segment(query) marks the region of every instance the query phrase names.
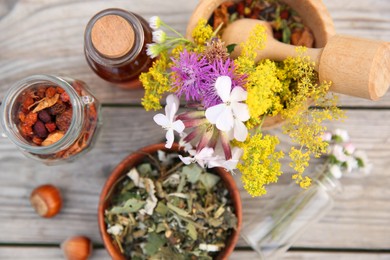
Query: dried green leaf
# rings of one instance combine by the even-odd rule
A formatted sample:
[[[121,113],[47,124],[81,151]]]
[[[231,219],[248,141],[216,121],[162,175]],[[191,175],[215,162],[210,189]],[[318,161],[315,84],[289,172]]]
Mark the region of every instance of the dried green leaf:
[[[219,182],[220,178],[220,177],[214,174],[208,173],[207,172],[202,174],[201,173],[200,180],[205,187],[209,190],[211,189]]]
[[[158,202],[156,209],[155,207],[155,212],[159,213],[161,216],[165,217],[169,210],[167,206],[162,202],[160,202],[162,201]]]
[[[132,198],[128,200],[127,200],[125,204],[122,206],[116,206],[109,210],[109,213],[113,214],[130,213],[136,212],[142,208],[145,204],[146,202]]]
[[[177,207],[170,203],[167,203],[168,208],[173,212],[183,217],[190,217],[189,213],[186,211],[182,209]]]
[[[146,254],[150,256],[151,256],[157,253],[162,246],[166,243],[166,238],[153,232],[151,233],[149,233],[147,237],[147,242],[145,245],[144,249]]]
[[[183,167],[182,172],[187,178],[189,182],[193,184],[197,182],[199,179],[202,172],[202,168],[201,168],[196,164],[191,164],[191,165]]]
[[[162,247],[156,254],[150,257],[150,260],[158,260],[165,259],[184,260],[185,258],[183,254],[177,253],[172,249],[169,247]]]
[[[197,240],[197,233],[196,229],[194,225],[191,224],[193,223],[187,223],[187,230],[189,237],[191,237],[193,241]]]
[[[140,175],[145,176],[147,176],[152,173],[152,168],[150,163],[142,163],[144,164],[140,164],[137,168],[138,171]]]
[[[209,224],[214,227],[220,227],[223,223],[224,219],[223,221],[223,218],[215,219],[217,218],[209,218],[208,221]]]

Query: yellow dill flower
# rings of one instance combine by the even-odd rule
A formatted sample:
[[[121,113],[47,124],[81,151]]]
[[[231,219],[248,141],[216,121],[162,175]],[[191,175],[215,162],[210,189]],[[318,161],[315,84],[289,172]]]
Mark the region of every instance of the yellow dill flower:
[[[197,24],[192,33],[192,37],[193,37],[195,43],[198,45],[204,46],[206,42],[207,41],[211,38],[213,34],[213,30],[211,26],[207,24],[207,20],[205,19],[200,19]]]
[[[240,44],[241,49],[241,53],[239,57],[235,61],[236,67],[237,65],[236,71],[241,74],[247,74],[253,70],[255,63],[254,61],[257,55],[257,51],[265,48],[266,37],[265,28],[263,25],[256,25],[252,31],[251,31],[247,41]]]
[[[139,78],[145,90],[145,94],[143,98],[141,103],[144,107],[146,111],[152,110],[157,110],[162,108],[160,101],[162,94],[171,90],[169,78],[169,73],[166,72],[167,67],[168,69],[170,59],[168,59],[167,52],[162,52],[156,62],[155,60],[152,66],[147,73],[142,73]]]
[[[289,155],[292,161],[290,162],[289,166],[295,170],[296,174],[293,175],[293,180],[294,178],[298,184],[303,178],[302,175],[304,171],[309,165],[310,156],[310,152],[303,152],[301,149],[299,150],[294,147],[293,146],[290,150]]]
[[[277,137],[268,135],[264,136],[260,133],[248,138],[245,142],[240,144],[240,146],[244,152],[240,162],[237,167],[242,172],[242,177],[241,177],[244,187],[251,196],[260,196],[266,193],[265,185],[277,182],[279,176],[282,174],[281,169],[281,165],[279,161],[284,155],[282,151],[276,151],[275,149],[279,141]]]
[[[277,95],[283,88],[281,83],[277,76],[277,68],[276,63],[267,59],[262,61],[258,64],[253,72],[248,75],[247,82],[245,85],[248,95],[246,102],[248,106],[250,113],[250,119],[246,125],[249,129],[259,124],[263,115],[269,113],[271,114],[281,110],[283,107],[280,103],[280,99]]]

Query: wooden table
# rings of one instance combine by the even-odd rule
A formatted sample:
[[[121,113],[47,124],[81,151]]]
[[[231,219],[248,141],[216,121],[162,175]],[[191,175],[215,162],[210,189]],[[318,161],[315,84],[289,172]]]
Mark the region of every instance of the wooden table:
[[[75,163],[49,167],[25,158],[9,140],[0,138],[0,259],[63,259],[58,245],[69,236],[82,234],[92,238],[96,248],[92,259],[110,259],[102,246],[97,224],[96,210],[100,191],[111,170],[126,155],[143,146],[162,141],[164,134],[152,120],[153,112],[146,113],[140,105],[140,98],[143,94],[143,90],[129,91],[119,89],[97,77],[88,67],[83,54],[83,34],[86,23],[98,11],[111,7],[118,7],[133,11],[147,18],[157,15],[175,28],[184,33],[187,21],[198,0],[170,0],[166,1],[148,0],[139,1],[133,0],[79,0],[1,0],[0,8],[0,101],[12,83],[28,75],[43,73],[68,75],[86,81],[103,104],[104,124],[101,135],[93,150]],[[357,147],[366,150],[374,166],[372,174],[365,178],[346,178],[342,180],[344,191],[336,200],[334,208],[319,222],[310,227],[298,240],[286,255],[284,259],[390,259],[390,93],[377,103],[350,97],[342,97],[340,104],[345,110],[348,117],[345,121],[328,124],[330,129],[341,128],[347,129]],[[338,33],[390,41],[390,0],[324,0],[333,19]],[[29,195],[33,188],[45,183],[51,183],[61,188],[64,199],[63,211],[53,219],[43,219],[37,216],[29,204]],[[244,224],[271,198],[285,187],[291,173],[286,173],[286,177],[278,184],[271,187],[268,195],[260,199],[252,199],[243,190]],[[258,257],[244,241],[240,241],[231,259],[248,259]],[[279,129],[272,131],[279,134]]]

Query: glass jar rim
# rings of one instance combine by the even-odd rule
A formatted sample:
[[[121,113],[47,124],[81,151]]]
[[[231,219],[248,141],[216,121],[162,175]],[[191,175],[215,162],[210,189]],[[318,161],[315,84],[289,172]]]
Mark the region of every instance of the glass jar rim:
[[[101,11],[93,16],[87,25],[84,34],[84,42],[85,46],[84,49],[87,54],[96,62],[102,65],[106,64],[110,64],[112,66],[119,66],[131,61],[136,57],[137,57],[142,50],[143,44],[139,44],[145,42],[144,31],[141,23],[135,14],[122,9],[116,8],[110,8]],[[122,57],[114,59],[107,58],[102,55],[100,55],[93,45],[91,35],[92,29],[97,20],[108,15],[116,15],[120,16],[126,20],[133,28],[136,35],[137,41],[135,41],[134,46],[129,52]]]
[[[84,117],[83,110],[83,103],[81,98],[73,87],[66,81],[67,77],[41,74],[26,77],[13,84],[8,90],[5,95],[0,108],[0,125],[6,136],[21,149],[36,154],[47,154],[54,153],[67,148],[76,141],[81,130]],[[17,125],[14,123],[12,111],[14,107],[13,101],[17,98],[27,89],[39,83],[49,83],[64,89],[69,96],[72,107],[72,119],[69,127],[62,138],[53,144],[46,146],[35,146],[25,140],[20,134]]]

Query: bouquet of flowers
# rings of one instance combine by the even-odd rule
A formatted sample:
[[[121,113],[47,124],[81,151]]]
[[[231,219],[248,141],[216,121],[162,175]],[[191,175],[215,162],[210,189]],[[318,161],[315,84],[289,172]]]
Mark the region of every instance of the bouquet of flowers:
[[[200,20],[192,33],[191,41],[166,24],[158,17],[152,17],[149,22],[153,30],[153,43],[148,45],[148,55],[156,59],[149,71],[141,75],[140,79],[145,89],[145,94],[142,103],[146,110],[161,109],[160,101],[164,94],[170,93],[166,98],[165,114],[156,114],[153,120],[166,131],[166,148],[171,147],[174,140],[174,131],[180,135],[179,144],[188,152],[189,157],[180,157],[184,164],[197,163],[203,167],[223,167],[232,172],[239,170],[244,187],[252,196],[259,196],[266,193],[265,185],[276,182],[281,174],[281,159],[285,157],[284,152],[277,149],[279,138],[263,131],[268,121],[277,118],[284,121],[283,133],[290,136],[296,146],[292,146],[288,154],[291,159],[290,165],[296,173],[291,177],[303,188],[310,186],[310,177],[302,176],[311,156],[317,157],[326,152],[328,143],[321,139],[326,127],[321,123],[325,120],[338,119],[344,115],[337,107],[337,96],[327,95],[330,83],[326,82],[318,83],[318,77],[304,47],[297,47],[298,57],[288,58],[281,63],[265,59],[255,63],[256,51],[264,48],[266,37],[265,28],[259,25],[254,28],[246,42],[239,43],[242,51],[238,58],[232,59],[229,54],[234,50],[235,45],[226,46],[220,39],[220,28],[213,30],[206,20]],[[178,115],[180,100],[186,101],[184,107]],[[310,103],[314,108],[307,109]]]

